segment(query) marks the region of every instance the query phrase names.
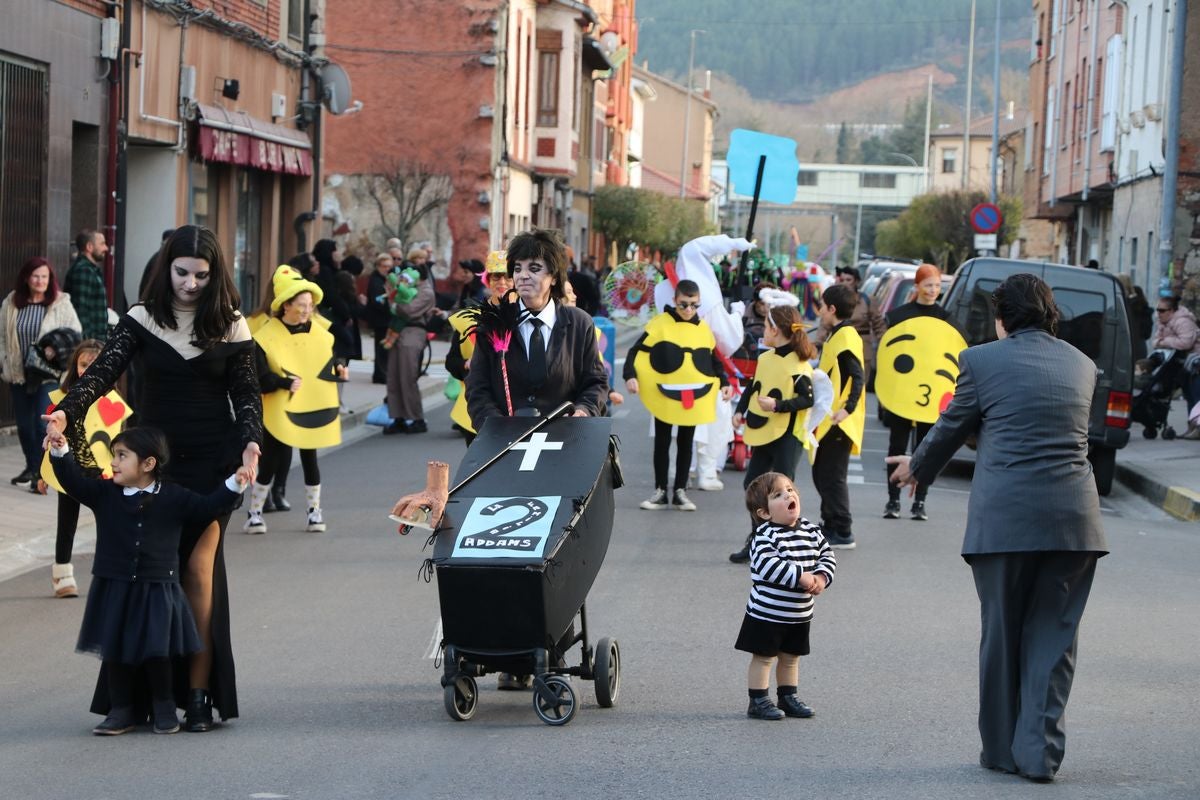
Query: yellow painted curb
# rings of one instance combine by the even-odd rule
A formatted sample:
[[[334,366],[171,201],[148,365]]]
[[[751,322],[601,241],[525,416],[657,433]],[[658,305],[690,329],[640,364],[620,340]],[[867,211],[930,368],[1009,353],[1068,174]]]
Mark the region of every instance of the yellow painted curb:
[[[1181,487],[1168,487],[1162,506],[1167,512],[1180,519],[1187,521],[1200,521],[1200,493]]]

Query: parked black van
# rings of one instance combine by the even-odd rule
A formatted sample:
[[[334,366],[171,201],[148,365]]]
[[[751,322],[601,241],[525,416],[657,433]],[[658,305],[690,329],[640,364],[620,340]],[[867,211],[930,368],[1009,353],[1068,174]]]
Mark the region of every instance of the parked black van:
[[[1099,493],[1104,496],[1110,492],[1114,476],[1116,451],[1128,443],[1131,418],[1133,372],[1130,324],[1121,287],[1113,275],[1092,269],[1042,262],[985,257],[969,260],[959,267],[952,285],[942,302],[970,346],[996,340],[990,297],[993,291],[1007,276],[1018,273],[1031,273],[1041,278],[1052,288],[1060,313],[1058,337],[1076,347],[1097,364],[1098,376],[1089,425],[1089,453]]]

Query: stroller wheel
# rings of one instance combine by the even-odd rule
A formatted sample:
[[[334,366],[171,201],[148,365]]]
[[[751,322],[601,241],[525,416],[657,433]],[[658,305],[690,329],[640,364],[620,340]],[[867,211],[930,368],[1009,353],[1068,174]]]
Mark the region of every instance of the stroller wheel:
[[[1173,440],[1178,437],[1174,427],[1168,426],[1163,429],[1162,436],[1163,440]]]
[[[575,691],[567,678],[551,674],[543,679],[535,679],[533,702],[535,713],[545,723],[552,726],[565,725],[573,719],[577,706]]]
[[[1144,438],[1151,440],[1155,439],[1157,436],[1157,428],[1153,426],[1148,426],[1144,428],[1143,433]]]
[[[603,708],[610,708],[614,706],[619,695],[620,685],[620,653],[617,641],[609,638],[601,638],[597,644],[594,668],[594,682],[597,704]]]
[[[459,675],[451,685],[444,687],[444,702],[446,711],[451,718],[457,721],[465,721],[471,719],[476,711],[478,699],[477,683],[473,677],[466,675]]]

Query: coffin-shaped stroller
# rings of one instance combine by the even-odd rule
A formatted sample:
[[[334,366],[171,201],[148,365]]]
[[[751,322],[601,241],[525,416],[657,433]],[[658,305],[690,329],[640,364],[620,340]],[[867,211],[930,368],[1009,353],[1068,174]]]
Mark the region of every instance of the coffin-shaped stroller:
[[[437,578],[443,630],[443,687],[446,712],[457,721],[472,718],[478,702],[477,677],[494,672],[533,675],[533,704],[536,715],[549,725],[565,725],[575,714],[578,700],[569,676],[594,681],[598,705],[611,708],[618,698],[620,679],[620,652],[616,641],[604,637],[591,647],[584,603],[608,549],[614,513],[613,491],[621,481],[615,441],[611,436],[611,420],[602,418],[516,418],[489,418],[461,463],[434,546],[432,562]],[[567,653],[577,643],[581,645],[580,666],[567,666]]]

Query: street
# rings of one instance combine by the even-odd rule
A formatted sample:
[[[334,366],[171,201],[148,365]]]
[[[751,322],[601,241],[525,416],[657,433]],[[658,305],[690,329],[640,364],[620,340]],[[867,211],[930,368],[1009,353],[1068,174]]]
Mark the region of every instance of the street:
[[[979,768],[975,721],[978,608],[970,572],[959,555],[969,480],[962,468],[945,475],[929,493],[929,522],[882,520],[885,432],[871,414],[860,470],[852,467],[851,495],[858,549],[838,552],[837,580],[817,601],[811,656],[801,660],[800,696],[817,710],[815,719],[766,723],[745,718],[747,656],[732,649],[749,587],[746,568],[726,561],[748,530],[738,472],[725,471],[723,493],[691,492],[698,513],[640,511],[636,505],[652,491],[648,415],[634,397],[616,412],[627,485],[618,492],[613,541],[587,605],[591,638],[616,637],[622,652],[621,696],[613,709],[597,708],[592,685],[573,679],[582,705],[570,725],[552,729],[535,718],[529,692],[497,692],[493,675],[480,679],[481,699],[474,720],[455,723],[445,714],[435,661],[439,616],[436,587],[419,579],[424,536],[398,537],[386,514],[397,497],[423,484],[426,459],[445,459],[456,467],[464,449],[443,405],[429,414],[431,434],[368,438],[322,458],[327,534],[303,534],[303,513],[269,514],[266,536],[243,536],[237,511],[226,544],[242,717],[205,735],[153,736],[144,729],[112,740],[89,734],[98,719],[87,710],[99,662],[73,652],[83,601],[48,599],[43,569],[0,583],[0,625],[6,633],[0,661],[0,795],[6,798],[122,798],[693,797],[972,798],[1048,796],[1071,798],[1194,798],[1200,795],[1200,723],[1196,719],[1200,545],[1195,526],[1175,520],[1119,485],[1102,504],[1111,554],[1102,560],[1082,627],[1075,686],[1067,712],[1067,756],[1055,784],[1040,786]],[[807,517],[820,518],[806,463],[796,474]],[[90,556],[76,559],[82,591],[87,585]]]

